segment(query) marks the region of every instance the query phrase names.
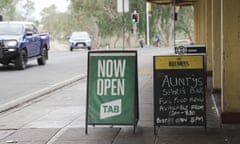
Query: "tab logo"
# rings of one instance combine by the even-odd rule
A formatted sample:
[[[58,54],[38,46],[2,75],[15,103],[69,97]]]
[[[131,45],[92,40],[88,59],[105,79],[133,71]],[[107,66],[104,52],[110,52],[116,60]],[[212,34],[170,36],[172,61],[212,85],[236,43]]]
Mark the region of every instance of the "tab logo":
[[[100,119],[104,119],[116,116],[121,114],[122,104],[122,100],[120,99],[118,100],[116,100],[109,102],[101,104],[100,109]]]

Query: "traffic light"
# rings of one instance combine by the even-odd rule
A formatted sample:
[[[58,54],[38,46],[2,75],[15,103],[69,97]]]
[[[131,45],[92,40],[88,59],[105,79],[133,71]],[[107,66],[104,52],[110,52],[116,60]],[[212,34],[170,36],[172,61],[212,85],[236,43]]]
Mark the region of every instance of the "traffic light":
[[[132,22],[134,23],[138,23],[139,21],[139,14],[135,12],[133,13],[132,14]]]

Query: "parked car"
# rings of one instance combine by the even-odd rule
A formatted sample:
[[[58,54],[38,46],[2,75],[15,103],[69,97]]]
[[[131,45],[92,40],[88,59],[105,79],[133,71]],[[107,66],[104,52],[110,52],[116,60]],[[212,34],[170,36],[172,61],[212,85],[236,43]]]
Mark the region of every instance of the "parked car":
[[[28,60],[33,59],[37,59],[38,64],[41,65],[45,65],[48,58],[48,51],[50,47],[49,42],[49,36],[50,35],[46,34],[39,33],[37,28],[34,23],[30,22],[10,21],[4,21],[0,22],[0,63],[4,65],[14,64],[17,69],[25,69],[27,64]]]
[[[91,50],[91,44],[92,38],[89,34],[88,32],[82,31],[80,32],[72,32],[71,36],[69,37],[70,47],[70,51],[73,51],[73,49],[80,48],[88,48],[86,49]]]

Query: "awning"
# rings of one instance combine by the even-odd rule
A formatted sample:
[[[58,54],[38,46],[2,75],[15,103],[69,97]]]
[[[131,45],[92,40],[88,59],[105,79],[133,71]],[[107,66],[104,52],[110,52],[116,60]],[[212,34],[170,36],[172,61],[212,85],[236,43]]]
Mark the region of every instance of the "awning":
[[[195,0],[145,0],[152,3],[163,5],[166,4],[170,4],[174,5],[181,6],[193,5],[194,1],[197,1]]]

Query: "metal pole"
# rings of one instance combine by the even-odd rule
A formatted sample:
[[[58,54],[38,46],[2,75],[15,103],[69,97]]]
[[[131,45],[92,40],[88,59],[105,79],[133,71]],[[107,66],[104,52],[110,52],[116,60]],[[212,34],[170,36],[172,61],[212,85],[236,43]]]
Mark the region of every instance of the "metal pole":
[[[122,12],[123,12],[122,16],[123,30],[123,51],[125,48],[125,24],[124,17],[125,9],[125,5],[124,1],[126,0],[122,0]]]
[[[149,35],[149,15],[148,2],[146,2],[146,34],[147,40],[146,38],[147,42],[147,46],[151,45],[150,44]]]
[[[173,30],[174,28],[173,33],[174,37],[173,38],[173,45],[175,48],[175,40],[176,36],[175,31],[175,4],[174,2],[173,9],[173,24],[174,22],[173,26],[174,24],[173,28],[174,26]]]

